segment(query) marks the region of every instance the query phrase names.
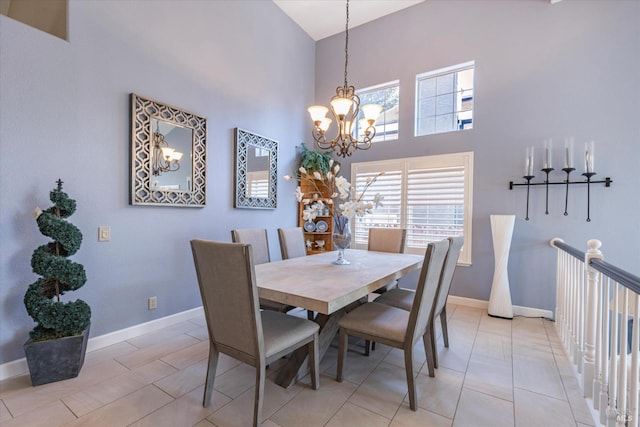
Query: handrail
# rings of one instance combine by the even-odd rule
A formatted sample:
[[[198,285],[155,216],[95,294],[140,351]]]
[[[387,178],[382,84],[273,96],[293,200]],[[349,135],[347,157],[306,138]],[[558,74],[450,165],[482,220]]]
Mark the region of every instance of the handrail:
[[[561,249],[579,260],[584,261],[585,259],[585,252],[579,250],[565,243],[562,239],[555,238],[550,241],[552,246]]]
[[[640,277],[634,275],[601,259],[593,258],[589,260],[589,265],[606,276],[636,293],[640,295]],[[552,246],[562,250],[579,260],[584,261],[586,253],[579,250],[565,243],[561,239],[555,238],[550,241]]]
[[[589,264],[593,268],[598,271],[634,292],[640,295],[640,277],[634,275],[602,260],[598,259],[592,259]]]

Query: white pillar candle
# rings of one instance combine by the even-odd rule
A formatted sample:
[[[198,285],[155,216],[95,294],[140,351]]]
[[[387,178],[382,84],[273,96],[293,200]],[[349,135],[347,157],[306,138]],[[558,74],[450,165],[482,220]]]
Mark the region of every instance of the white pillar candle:
[[[552,157],[553,143],[551,138],[547,140],[545,140],[545,148],[544,169],[548,169],[552,168]]]
[[[586,143],[585,144],[585,172],[588,173],[593,173],[594,171],[594,141],[590,141]]]
[[[570,137],[565,139],[565,161],[564,168],[573,168],[573,137]]]
[[[525,176],[533,176],[534,162],[534,148],[533,146],[529,146],[526,150]]]

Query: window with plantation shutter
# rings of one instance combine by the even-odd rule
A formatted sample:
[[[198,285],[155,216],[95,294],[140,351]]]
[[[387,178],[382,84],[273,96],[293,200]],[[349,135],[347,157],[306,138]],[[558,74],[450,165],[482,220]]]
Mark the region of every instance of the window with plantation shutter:
[[[392,167],[384,172],[384,174],[378,177],[374,183],[367,189],[367,199],[378,193],[383,197],[381,206],[377,208],[370,214],[355,219],[355,243],[367,246],[368,234],[368,228],[400,228],[401,224],[401,199],[402,169]],[[360,194],[366,185],[368,180],[370,180],[377,175],[379,171],[373,172],[362,172],[355,178],[356,193]]]
[[[464,235],[463,249],[459,260],[460,264],[471,265],[471,239],[473,156],[472,152],[351,164],[352,181],[356,186],[356,191],[360,193],[368,181],[382,171],[384,173],[367,190],[368,199],[378,192],[383,198],[383,206],[376,209],[372,214],[354,220],[354,247],[366,249],[367,245],[368,229],[386,227],[407,229],[406,253],[423,253],[428,243],[444,239],[450,236]]]

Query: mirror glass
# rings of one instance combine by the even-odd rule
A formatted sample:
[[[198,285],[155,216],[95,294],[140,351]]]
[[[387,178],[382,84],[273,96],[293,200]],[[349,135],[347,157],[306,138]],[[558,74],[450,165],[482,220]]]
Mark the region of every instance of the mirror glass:
[[[151,122],[153,150],[150,160],[150,171],[152,175],[151,190],[166,190],[191,191],[193,179],[192,172],[192,160],[193,130],[154,117]],[[170,154],[165,155],[166,148],[175,150]],[[179,160],[174,159],[176,155],[180,156]]]
[[[234,207],[239,208],[270,209],[276,208],[277,202],[277,155],[278,143],[268,138],[236,128],[234,133],[236,150],[235,156],[236,164],[235,192]]]
[[[194,207],[202,207],[206,205],[206,119],[193,113],[131,93],[131,182],[130,205],[152,205]]]
[[[247,145],[247,166],[246,189],[246,197],[268,198],[269,194],[269,176],[270,150],[251,144]]]

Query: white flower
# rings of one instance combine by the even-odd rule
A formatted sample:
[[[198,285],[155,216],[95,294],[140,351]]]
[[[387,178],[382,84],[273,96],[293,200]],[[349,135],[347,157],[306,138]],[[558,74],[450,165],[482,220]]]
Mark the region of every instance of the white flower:
[[[307,221],[311,221],[315,219],[317,216],[317,212],[312,209],[305,209],[303,212],[303,220]]]
[[[381,201],[383,197],[376,193],[370,200],[365,200],[365,194],[367,190],[377,179],[381,174],[367,179],[361,193],[356,194],[355,189],[347,179],[337,174],[341,167],[335,162],[331,162],[332,169],[325,173],[316,171],[308,173],[304,167],[299,167],[300,178],[305,180],[312,186],[313,190],[303,194],[299,186],[296,190],[296,199],[304,204],[303,217],[304,221],[312,221],[326,209],[330,210],[336,221],[341,217],[348,218],[360,217],[372,213],[375,208],[382,205]]]
[[[349,196],[349,192],[351,187],[350,183],[343,177],[338,175],[335,179],[335,185],[340,195],[340,197],[344,200]]]

